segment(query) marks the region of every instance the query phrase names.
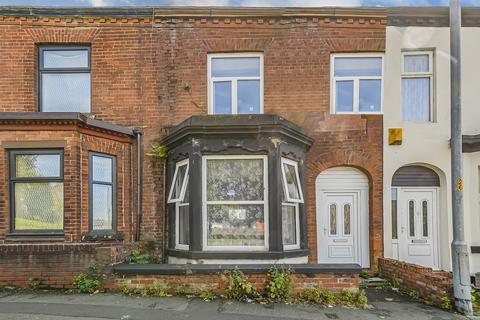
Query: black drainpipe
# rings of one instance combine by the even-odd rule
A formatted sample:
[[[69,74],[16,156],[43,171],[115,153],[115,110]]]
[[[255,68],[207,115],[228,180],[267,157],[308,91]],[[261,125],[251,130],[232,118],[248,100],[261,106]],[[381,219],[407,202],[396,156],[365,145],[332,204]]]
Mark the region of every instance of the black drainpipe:
[[[142,218],[142,133],[139,128],[135,128],[134,133],[136,137],[137,147],[137,220],[136,241],[140,241],[140,234]]]

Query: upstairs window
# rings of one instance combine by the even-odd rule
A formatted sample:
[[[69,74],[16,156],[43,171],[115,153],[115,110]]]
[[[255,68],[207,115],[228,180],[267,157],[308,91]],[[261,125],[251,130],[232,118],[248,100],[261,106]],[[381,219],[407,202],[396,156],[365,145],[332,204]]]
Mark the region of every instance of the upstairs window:
[[[63,233],[64,217],[63,155],[63,150],[17,150],[10,152],[10,187],[12,206],[11,231],[17,233]]]
[[[403,52],[402,57],[402,117],[404,122],[428,122],[432,121],[432,109],[433,101],[432,97],[433,87],[433,56],[432,52],[425,51],[423,52]]]
[[[383,57],[379,55],[333,55],[331,62],[331,91],[332,113],[339,114],[373,114],[382,112],[382,93]]]
[[[263,55],[255,53],[248,53],[230,55],[220,54],[209,55],[208,59],[209,73],[209,113],[218,115],[221,114],[256,114],[263,113]]]
[[[91,78],[90,47],[60,47],[46,46],[39,49],[39,95],[40,111],[45,112],[72,112],[91,113]]]

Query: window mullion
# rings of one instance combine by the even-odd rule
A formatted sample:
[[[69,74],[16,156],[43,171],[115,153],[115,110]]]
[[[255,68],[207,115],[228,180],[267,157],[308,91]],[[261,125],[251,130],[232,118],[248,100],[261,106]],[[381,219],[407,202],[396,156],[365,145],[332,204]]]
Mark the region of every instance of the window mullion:
[[[238,113],[237,106],[238,99],[237,94],[237,79],[232,79],[231,84],[232,91],[231,89],[232,95],[232,114],[236,114]]]
[[[354,81],[354,113],[360,113],[359,106],[359,96],[360,92],[359,85],[360,80],[359,78],[355,78]]]

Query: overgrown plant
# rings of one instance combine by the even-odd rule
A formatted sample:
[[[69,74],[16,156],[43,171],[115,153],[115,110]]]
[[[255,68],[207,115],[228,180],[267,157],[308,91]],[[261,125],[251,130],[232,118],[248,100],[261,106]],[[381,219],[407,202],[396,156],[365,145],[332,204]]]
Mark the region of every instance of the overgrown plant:
[[[279,271],[275,266],[268,271],[265,291],[266,293],[267,299],[273,302],[289,301],[291,298],[293,290],[293,283],[291,277],[292,271],[291,269]]]
[[[146,153],[146,155],[151,157],[154,158],[166,158],[168,155],[168,148],[165,146],[157,143],[153,143],[152,145],[151,143],[151,148],[149,152]]]
[[[134,295],[149,296],[164,297],[169,296],[169,295],[165,288],[161,283],[156,282],[154,283],[148,286],[148,284],[138,288],[136,287],[123,286],[121,289],[122,293],[126,295]]]
[[[40,278],[34,278],[30,277],[28,280],[27,284],[29,289],[36,290],[40,288],[43,284],[43,280]]]
[[[73,284],[75,288],[79,293],[83,293],[92,294],[98,292],[100,289],[102,284],[100,275],[95,267],[90,267],[88,273],[82,273],[75,277]]]
[[[306,290],[298,296],[298,300],[309,303],[313,303],[321,305],[333,306],[334,305],[344,305],[348,306],[364,308],[368,305],[368,299],[365,294],[363,290],[356,292],[347,289],[337,292],[333,292],[329,290],[324,289],[320,287],[315,288]]]
[[[142,252],[139,248],[135,248],[131,250],[130,254],[125,260],[126,263],[133,264],[145,264],[154,263],[154,260],[151,254],[147,252]]]
[[[200,295],[200,298],[204,301],[209,302],[216,299],[217,298],[214,292],[210,290],[205,290],[207,291],[203,291]]]
[[[259,294],[254,286],[245,276],[242,271],[236,268],[235,269],[225,274],[228,276],[228,283],[225,295],[227,299],[242,301],[255,300],[259,298]]]
[[[443,297],[442,299],[441,297],[441,302],[440,306],[443,310],[450,311],[454,308],[453,307],[451,299],[448,297]],[[473,299],[473,294],[472,297]]]

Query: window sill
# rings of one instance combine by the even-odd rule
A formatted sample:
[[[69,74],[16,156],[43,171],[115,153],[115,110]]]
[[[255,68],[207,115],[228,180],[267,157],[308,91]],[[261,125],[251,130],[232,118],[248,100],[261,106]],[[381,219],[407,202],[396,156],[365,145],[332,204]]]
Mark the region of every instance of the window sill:
[[[88,242],[107,241],[123,241],[125,237],[123,233],[117,233],[113,231],[98,231],[96,232],[90,232],[86,234],[83,235],[81,241],[84,242]]]
[[[258,260],[273,259],[290,258],[308,256],[311,251],[308,249],[304,249],[290,250],[281,252],[273,251],[252,251],[248,252],[244,251],[188,251],[177,249],[167,249],[167,255],[180,258],[197,259],[254,259]]]
[[[6,235],[6,241],[19,242],[36,242],[43,241],[47,242],[49,241],[53,242],[64,241],[65,239],[64,234],[62,233],[11,233]]]

